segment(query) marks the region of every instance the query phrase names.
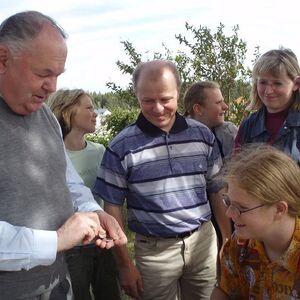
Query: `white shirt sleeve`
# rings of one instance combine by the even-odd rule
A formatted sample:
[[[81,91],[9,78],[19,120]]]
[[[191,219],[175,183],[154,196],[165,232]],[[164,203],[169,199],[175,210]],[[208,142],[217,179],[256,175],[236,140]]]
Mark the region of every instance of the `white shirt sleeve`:
[[[57,235],[56,231],[36,230],[24,227],[14,226],[4,221],[0,221],[0,271],[13,271],[28,270],[39,265],[49,265],[55,262],[57,250]]]

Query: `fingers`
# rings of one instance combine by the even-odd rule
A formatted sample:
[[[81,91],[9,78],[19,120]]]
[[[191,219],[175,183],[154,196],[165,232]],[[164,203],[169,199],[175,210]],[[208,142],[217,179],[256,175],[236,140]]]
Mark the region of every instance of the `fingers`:
[[[99,220],[102,227],[106,230],[106,234],[102,236],[100,234],[100,240],[102,237],[102,241],[97,241],[97,245],[104,247],[108,249],[116,245],[117,246],[121,246],[126,244],[127,242],[127,238],[125,234],[119,224],[116,220],[115,218],[108,214],[103,211],[102,211],[98,213]],[[106,241],[106,244],[103,243]]]
[[[139,299],[140,297],[137,286],[136,284],[131,284],[133,285],[126,285],[122,286],[123,291],[124,289],[125,294],[135,299]]]
[[[113,238],[109,237],[105,236],[107,235],[101,235],[101,233],[95,241],[95,244],[101,248],[109,249],[113,247],[114,245],[115,247],[115,241]]]
[[[135,299],[141,299],[142,297],[143,287],[143,283],[141,275],[137,269],[131,261],[128,265],[124,266],[119,266],[119,281],[122,288],[126,294]]]
[[[116,245],[124,245],[127,243],[127,239],[124,233],[116,220],[111,216],[103,212],[98,214],[94,212],[83,212],[79,213],[76,213],[69,218],[64,224],[57,232],[58,236],[58,245],[57,247],[58,251],[66,250],[71,248],[79,244],[87,244],[93,242],[101,248],[109,249]]]
[[[91,242],[99,234],[100,228],[100,224],[99,219],[96,213],[76,213],[70,217],[63,225],[63,226],[58,229],[57,233],[58,239],[57,246],[57,250],[61,251],[69,249],[81,243],[86,244]]]
[[[143,283],[142,278],[139,278],[137,282],[138,295],[139,294],[141,297],[143,290]]]
[[[124,292],[129,296],[135,299],[141,299],[143,290],[141,280],[139,280],[135,285],[123,287]]]
[[[113,239],[116,246],[121,246],[127,244],[128,241],[126,236],[124,232],[119,225],[119,224],[115,219],[114,222],[114,232],[110,235]]]
[[[117,221],[111,216],[104,212],[98,213],[90,212],[80,213],[76,213],[69,218],[64,224],[57,232],[58,236],[58,245],[57,247],[58,251],[66,250],[71,248],[79,244],[87,244],[93,241],[101,248],[109,249],[115,246],[119,246],[127,244],[127,238]]]

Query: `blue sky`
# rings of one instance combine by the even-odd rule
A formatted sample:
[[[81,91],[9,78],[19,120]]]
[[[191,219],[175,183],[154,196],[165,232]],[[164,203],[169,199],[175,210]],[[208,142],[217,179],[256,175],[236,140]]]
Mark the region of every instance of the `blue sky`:
[[[229,34],[234,25],[238,24],[240,28],[238,36],[246,41],[249,49],[249,62],[256,45],[260,46],[262,52],[281,46],[291,48],[300,59],[300,30],[299,11],[300,5],[298,0],[207,0],[181,0],[177,1],[165,0],[55,0],[46,1],[40,0],[9,0],[0,2],[0,22],[10,15],[23,10],[38,10],[51,16],[59,22],[69,35],[68,42],[69,53],[66,65],[66,72],[59,78],[58,87],[75,88],[82,88],[89,91],[107,92],[106,82],[113,81],[124,86],[129,82],[130,78],[120,73],[115,64],[117,60],[127,61],[120,41],[129,39],[140,53],[162,51],[162,43],[175,52],[178,48],[179,44],[174,34],[187,33],[184,26],[185,22],[198,27],[199,25],[206,26],[214,31],[221,21]]]

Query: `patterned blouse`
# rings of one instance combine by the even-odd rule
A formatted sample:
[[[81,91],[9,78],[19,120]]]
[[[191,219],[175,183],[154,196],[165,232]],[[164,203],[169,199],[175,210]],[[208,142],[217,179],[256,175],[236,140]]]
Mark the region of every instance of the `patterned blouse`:
[[[221,261],[221,278],[217,285],[220,289],[228,295],[230,299],[235,299],[242,300],[246,299],[253,300],[293,300],[300,299],[300,263],[299,259],[300,255],[300,219],[297,219],[294,233],[289,247],[285,253],[277,262],[270,262],[267,256],[262,242],[255,240],[239,240],[234,235],[225,245]]]

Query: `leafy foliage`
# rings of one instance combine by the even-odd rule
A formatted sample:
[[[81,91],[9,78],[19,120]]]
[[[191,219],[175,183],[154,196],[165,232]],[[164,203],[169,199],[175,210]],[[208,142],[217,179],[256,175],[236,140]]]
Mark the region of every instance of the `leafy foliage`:
[[[103,94],[95,92],[93,92],[89,94],[93,97],[96,107],[99,108],[105,108],[111,111],[118,107],[125,108],[125,109],[128,108],[128,104],[124,101],[121,101],[119,98],[119,94],[112,92],[105,93]]]
[[[227,37],[224,32],[224,26],[221,22],[215,33],[212,33],[210,29],[204,26],[195,27],[186,23],[185,26],[187,31],[191,34],[191,39],[181,34],[175,36],[180,44],[184,45],[187,50],[186,52],[181,51],[174,59],[179,62],[183,80],[183,90],[192,83],[201,80],[211,80],[216,81],[220,84],[222,92],[230,107],[232,99],[231,94],[241,84],[250,83],[251,70],[243,65],[246,58],[247,47],[246,42],[238,37],[238,24],[232,28],[233,34]],[[244,94],[239,96],[247,97],[248,95]]]
[[[231,35],[226,35],[224,32],[225,27],[221,22],[214,34],[207,26],[196,27],[187,23],[186,22],[185,27],[188,36],[182,34],[174,35],[183,49],[174,54],[163,44],[163,48],[161,53],[157,52],[153,53],[153,59],[167,59],[175,62],[180,73],[182,81],[181,98],[188,86],[197,81],[204,80],[211,80],[216,81],[220,84],[222,92],[229,106],[229,111],[234,111],[234,114],[229,112],[227,117],[238,125],[244,114],[244,108],[249,100],[250,80],[251,71],[245,64],[247,49],[247,43],[238,37],[239,25],[234,26]],[[132,43],[128,41],[122,41],[124,49],[129,61],[128,63],[117,61],[117,65],[122,73],[132,75],[135,68],[142,60],[142,54],[138,53]],[[137,107],[137,103],[131,83],[124,89],[113,82],[108,82],[107,85],[117,96],[121,101],[127,103],[128,108]],[[258,46],[254,54],[256,58],[259,54]],[[235,100],[241,97],[244,99],[243,103]],[[181,104],[178,111],[182,111]]]
[[[107,147],[109,143],[113,137],[113,135],[110,129],[107,128],[107,126],[105,118],[102,121],[101,125],[98,127],[94,133],[88,134],[86,136],[87,140],[89,140],[96,143],[99,143]]]
[[[118,67],[123,74],[127,74],[132,75],[133,72],[135,68],[141,61],[141,54],[137,53],[136,49],[134,47],[129,41],[121,41],[122,45],[123,44],[126,55],[129,57],[129,64],[124,63],[119,60],[116,63]],[[124,89],[115,83],[113,82],[109,82],[105,85],[109,88],[114,92],[116,96],[120,101],[121,103],[125,104],[126,108],[130,109],[132,107],[138,107],[138,105],[133,89],[132,82],[129,83],[128,87]]]
[[[113,138],[115,136],[122,130],[127,126],[134,122],[135,122],[139,113],[139,109],[135,108],[136,109],[127,109],[117,108],[112,111],[112,114],[103,118],[100,126],[96,130],[95,132],[86,136],[87,139],[94,142],[103,144],[106,147]]]
[[[113,137],[116,135],[123,129],[127,126],[134,122],[137,118],[139,111],[139,109],[129,109],[125,110],[120,108],[118,108],[113,111],[111,115],[107,117],[106,121],[107,127],[111,132]]]

